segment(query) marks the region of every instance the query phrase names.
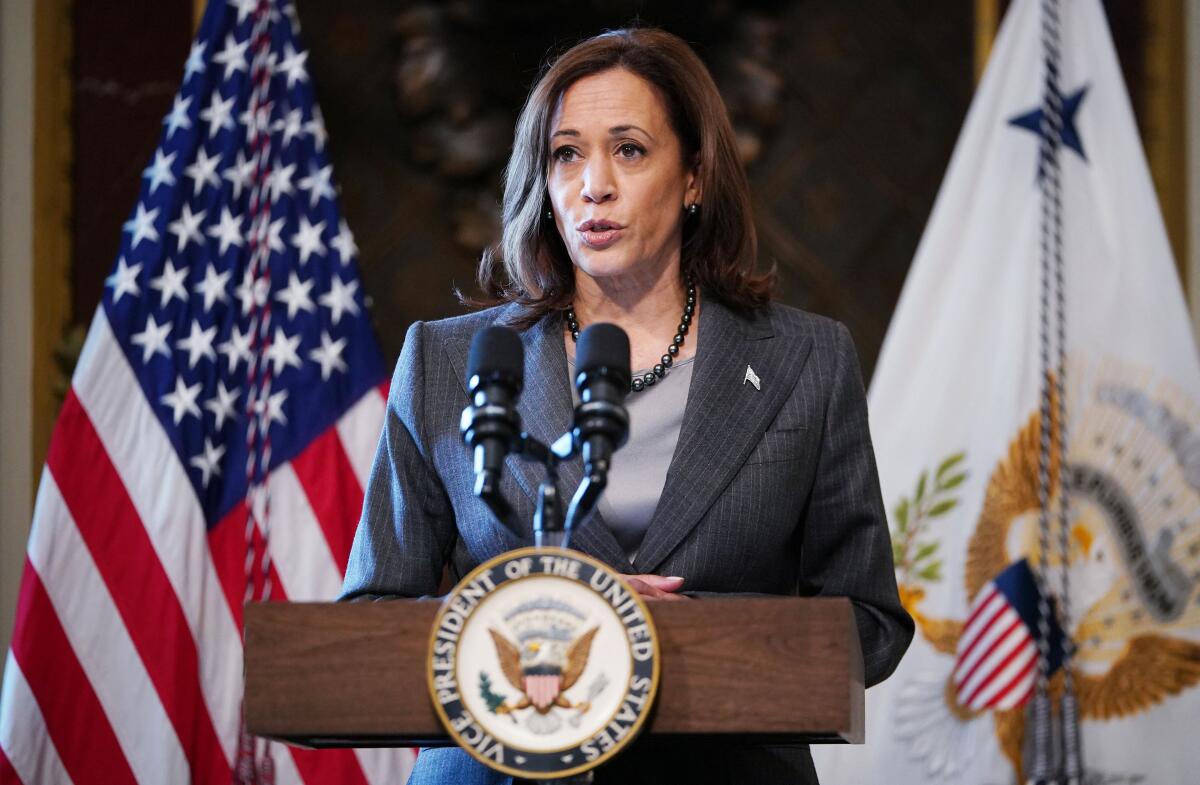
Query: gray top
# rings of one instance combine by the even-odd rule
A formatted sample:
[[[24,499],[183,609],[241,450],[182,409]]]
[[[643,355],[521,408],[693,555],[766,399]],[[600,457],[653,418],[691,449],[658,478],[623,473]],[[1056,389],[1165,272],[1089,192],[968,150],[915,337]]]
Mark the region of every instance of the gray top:
[[[631,422],[628,442],[615,453],[609,473],[608,484],[596,504],[599,513],[630,560],[634,560],[656,509],[677,444],[691,382],[694,357],[676,363],[663,379],[652,386],[627,396],[624,402]],[[575,363],[568,357],[573,402],[578,403],[578,395],[574,387]],[[643,375],[647,371],[639,371],[635,376]]]

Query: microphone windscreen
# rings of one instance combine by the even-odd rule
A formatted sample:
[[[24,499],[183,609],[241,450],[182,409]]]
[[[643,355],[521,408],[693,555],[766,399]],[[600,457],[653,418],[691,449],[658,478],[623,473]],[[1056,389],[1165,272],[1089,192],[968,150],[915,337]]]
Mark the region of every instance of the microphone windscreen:
[[[627,334],[618,326],[607,323],[596,323],[587,327],[580,335],[576,351],[576,373],[594,373],[603,369],[621,388],[627,388],[631,382],[630,346]]]
[[[516,332],[509,328],[500,326],[491,326],[477,332],[473,337],[468,357],[467,372],[468,381],[477,376],[483,379],[501,377],[509,379],[520,387],[523,381],[524,355],[522,342]]]

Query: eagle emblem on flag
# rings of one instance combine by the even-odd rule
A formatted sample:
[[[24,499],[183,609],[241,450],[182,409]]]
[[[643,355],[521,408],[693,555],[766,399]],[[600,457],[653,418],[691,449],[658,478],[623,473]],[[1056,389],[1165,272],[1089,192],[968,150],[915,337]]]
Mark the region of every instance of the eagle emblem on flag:
[[[1138,715],[1200,683],[1200,641],[1188,634],[1200,621],[1200,543],[1189,524],[1200,494],[1200,465],[1189,451],[1200,442],[1200,423],[1180,405],[1183,396],[1167,384],[1146,389],[1143,372],[1130,368],[1107,372],[1094,382],[1075,428],[1064,476],[1075,508],[1069,529],[1069,565],[1083,606],[1069,622],[1076,646],[1076,687],[1083,721],[1112,720]],[[989,477],[983,506],[967,548],[964,579],[969,606],[967,620],[933,617],[919,608],[925,595],[918,582],[938,581],[941,572],[927,567],[924,575],[901,571],[900,593],[923,638],[939,652],[956,658],[943,687],[930,691],[914,682],[902,694],[901,719],[913,722],[944,712],[958,726],[991,713],[1002,751],[1022,780],[1022,750],[1026,721],[1023,706],[1032,691],[1036,665],[1036,591],[1029,568],[1042,563],[1030,522],[1037,510],[1037,460],[1041,431],[1038,413],[1033,413],[1011,442]],[[1057,666],[1060,631],[1051,629],[1051,667]],[[1062,690],[1061,672],[1049,681],[1052,695]],[[1056,444],[1051,454],[1052,466],[1060,460]],[[1062,568],[1052,555],[1050,567]],[[1060,490],[1052,487],[1053,505]]]

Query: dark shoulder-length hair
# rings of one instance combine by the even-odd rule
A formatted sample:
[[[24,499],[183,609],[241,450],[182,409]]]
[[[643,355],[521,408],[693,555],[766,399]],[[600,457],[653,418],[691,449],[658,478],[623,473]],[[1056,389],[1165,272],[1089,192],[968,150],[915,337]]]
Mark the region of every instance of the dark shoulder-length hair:
[[[502,215],[503,231],[499,245],[484,252],[477,277],[485,296],[479,306],[513,302],[523,306],[514,324],[525,328],[549,313],[567,308],[574,295],[574,268],[553,220],[545,218],[550,205],[547,187],[550,122],[565,91],[579,79],[615,68],[623,68],[645,79],[659,94],[681,145],[685,167],[695,167],[702,196],[698,211],[684,220],[680,274],[692,277],[702,291],[736,310],[747,311],[766,304],[773,294],[775,272],[757,273],[757,239],[751,213],[749,189],[726,108],[709,73],[695,52],[681,38],[657,28],[611,30],[575,45],[551,64],[531,91],[516,125],[512,153],[505,172]]]

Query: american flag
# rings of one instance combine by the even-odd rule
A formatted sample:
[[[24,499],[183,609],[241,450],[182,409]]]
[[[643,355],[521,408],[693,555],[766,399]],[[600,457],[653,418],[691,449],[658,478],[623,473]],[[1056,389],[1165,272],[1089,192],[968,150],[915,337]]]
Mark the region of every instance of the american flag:
[[[980,590],[972,604],[958,644],[953,678],[958,702],[965,707],[979,711],[986,709],[1008,710],[1023,704],[1032,693],[1036,683],[1039,624],[1038,600],[1039,593],[1034,577],[1026,560],[1022,559],[1011,564]],[[1049,625],[1049,660],[1052,672],[1061,662],[1061,631],[1052,614]]]
[[[331,600],[338,594],[384,412],[386,371],[369,324],[358,276],[354,238],[339,213],[324,131],[292,5],[281,0],[216,0],[210,3],[184,69],[183,79],[122,237],[121,247],[58,419],[38,492],[0,703],[0,785],[221,783],[270,775],[278,783],[370,785],[403,780],[412,756],[403,750],[300,750],[257,741],[247,756],[241,729],[243,603],[248,600]]]

